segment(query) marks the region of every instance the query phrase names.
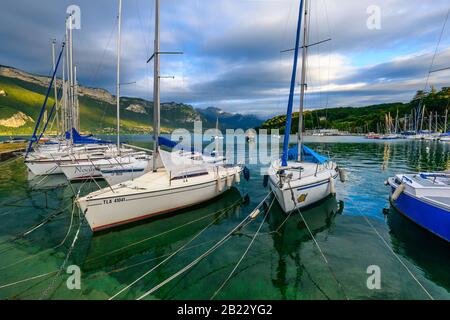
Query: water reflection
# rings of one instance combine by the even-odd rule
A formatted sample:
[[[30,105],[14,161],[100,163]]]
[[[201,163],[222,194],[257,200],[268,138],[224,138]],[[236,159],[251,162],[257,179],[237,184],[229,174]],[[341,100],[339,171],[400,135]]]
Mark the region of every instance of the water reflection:
[[[113,265],[137,255],[145,252],[146,256],[160,257],[170,253],[175,250],[178,243],[184,243],[212,222],[216,225],[220,224],[223,220],[231,217],[244,201],[239,191],[235,188],[231,188],[220,197],[203,205],[179,211],[171,215],[167,215],[160,218],[147,220],[131,225],[124,226],[121,228],[94,235],[91,239],[83,265],[83,270],[87,271],[107,267]]]
[[[446,288],[450,288],[450,273],[448,272],[450,264],[450,251],[447,243],[426,231],[402,215],[392,207],[388,215],[388,225],[390,229],[392,247],[396,253],[409,259],[424,272],[425,276],[432,281]]]
[[[295,294],[300,291],[298,289],[303,277],[306,276],[312,280],[302,263],[301,252],[302,245],[306,242],[311,241],[311,237],[307,228],[304,222],[298,214],[294,214],[286,220],[287,216],[277,203],[272,209],[268,217],[267,222],[272,235],[273,246],[278,255],[278,261],[275,273],[272,277],[272,285],[279,290],[282,298],[287,300],[287,290],[291,284],[287,276],[288,270],[288,260],[295,264],[296,274],[293,286]],[[303,216],[314,236],[319,233],[326,232],[333,226],[334,218],[339,209],[338,203],[334,197],[328,197],[328,198],[303,212]],[[324,294],[326,298],[329,298],[321,289],[316,283],[317,288]]]

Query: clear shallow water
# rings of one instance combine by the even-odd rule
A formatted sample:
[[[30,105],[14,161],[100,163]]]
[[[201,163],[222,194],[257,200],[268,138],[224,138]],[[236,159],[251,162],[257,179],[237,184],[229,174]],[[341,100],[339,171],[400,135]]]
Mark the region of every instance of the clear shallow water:
[[[450,245],[431,236],[392,210],[383,211],[388,205],[388,188],[383,185],[384,180],[395,173],[423,170],[442,170],[450,168],[450,144],[416,141],[370,141],[356,137],[306,137],[308,145],[331,155],[348,173],[348,183],[337,185],[338,194],[337,199],[330,198],[303,213],[329,263],[328,267],[311,238],[301,217],[293,215],[283,224],[286,217],[275,202],[251,249],[232,277],[217,295],[217,299],[355,299],[425,299],[430,298],[398,260],[402,261],[425,289],[436,299],[450,299]],[[158,264],[208,226],[206,230],[181,252],[117,297],[119,299],[135,299],[191,262],[229,232],[263,199],[267,192],[263,187],[258,165],[249,165],[252,175],[250,182],[242,182],[238,189],[232,189],[219,198],[204,205],[164,218],[93,236],[85,222],[81,225],[79,238],[65,265],[79,265],[82,271],[82,290],[69,291],[66,286],[67,275],[64,270],[58,275],[79,225],[78,212],[74,211],[73,225],[66,242],[60,245],[69,228],[72,214],[72,197],[79,189],[83,194],[96,187],[93,183],[66,185],[63,177],[29,180],[24,164],[19,160],[0,167],[0,299],[108,299]],[[249,244],[254,233],[263,219],[263,215],[237,233],[221,247],[189,271],[152,294],[148,299],[209,299],[226,279]],[[381,270],[381,290],[369,290],[366,285],[368,275],[366,271],[369,265],[378,265]],[[14,240],[14,236],[28,230],[50,215],[62,211],[54,219],[27,236]],[[128,142],[148,147],[148,136],[127,136]],[[38,278],[4,287],[9,284],[33,277]]]

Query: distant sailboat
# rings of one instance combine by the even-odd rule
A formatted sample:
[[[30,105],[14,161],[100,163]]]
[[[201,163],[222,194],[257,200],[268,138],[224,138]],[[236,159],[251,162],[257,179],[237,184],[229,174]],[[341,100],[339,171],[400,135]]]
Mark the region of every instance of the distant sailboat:
[[[303,144],[302,138],[303,116],[303,107],[306,84],[306,75],[308,39],[308,13],[309,9],[307,0],[301,0],[299,14],[294,52],[294,59],[284,137],[283,150],[282,158],[273,162],[268,172],[269,178],[269,184],[283,210],[287,212],[313,204],[335,192],[335,181],[339,174],[336,164],[325,157],[318,154]],[[304,23],[303,52],[299,121],[298,132],[298,144],[289,150],[289,140],[291,128],[293,102],[297,68],[298,54],[300,46],[300,38],[302,18],[304,12]],[[305,9],[302,7],[305,2]]]

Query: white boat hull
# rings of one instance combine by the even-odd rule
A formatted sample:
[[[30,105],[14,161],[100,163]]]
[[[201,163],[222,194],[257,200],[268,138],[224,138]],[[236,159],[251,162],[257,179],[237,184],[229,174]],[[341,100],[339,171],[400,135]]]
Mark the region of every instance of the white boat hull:
[[[108,188],[91,196],[86,196],[76,201],[84,214],[93,232],[110,228],[140,220],[161,215],[165,213],[171,212],[198,204],[212,199],[218,196],[227,190],[227,185],[230,186],[235,182],[236,174],[240,175],[241,169],[237,167],[227,171],[228,175],[222,176],[221,182],[219,187],[218,179],[210,176],[195,178],[198,183],[193,184],[193,182],[181,180],[175,182],[170,186],[162,188],[155,185],[158,189],[150,190],[143,190],[135,189],[134,192],[130,192],[134,185],[142,185],[142,179],[147,179],[154,181],[160,178],[160,175],[168,175],[164,172],[160,173],[149,173],[139,178],[136,183],[128,182],[128,187],[120,185],[111,187],[116,192],[109,192]]]
[[[92,164],[88,164],[84,163],[85,164],[64,165],[59,167],[69,181],[83,180],[91,178],[101,178],[102,176],[100,171]]]
[[[269,170],[269,185],[284,212],[288,213],[294,210],[310,206],[311,205],[326,198],[334,192],[333,188],[331,184],[336,184],[336,181],[339,175],[335,168],[335,164],[330,163],[330,169],[323,168],[318,171],[317,175],[313,174],[315,173],[314,164],[310,170],[314,170],[312,175],[307,175],[299,179],[294,179],[287,183],[285,182],[281,188],[279,184],[279,177],[276,173],[277,170],[272,167]],[[305,165],[305,163],[300,163],[301,165]]]

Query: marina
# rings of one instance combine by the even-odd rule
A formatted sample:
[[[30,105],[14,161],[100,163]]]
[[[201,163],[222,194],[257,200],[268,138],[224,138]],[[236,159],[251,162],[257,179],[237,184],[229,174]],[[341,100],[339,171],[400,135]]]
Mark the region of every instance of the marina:
[[[333,6],[327,1],[298,0],[285,2],[219,2],[217,9],[206,3],[155,1],[148,2],[116,0],[97,17],[96,4],[86,5],[86,27],[81,28],[81,6],[71,4],[47,31],[59,32],[62,38],[52,38],[45,54],[52,66],[44,77],[0,64],[0,300],[397,300],[450,300],[450,130],[448,124],[450,101],[447,24],[450,14],[447,4],[438,5],[423,39],[392,38],[390,45],[387,34],[400,32],[387,22],[390,31],[380,38],[381,20],[399,16],[400,6],[387,15],[376,5]],[[210,315],[211,310],[184,305],[180,313]],[[342,18],[350,25],[344,32],[332,25]],[[33,64],[44,56],[42,47]],[[105,24],[103,17],[115,18]],[[437,44],[433,36],[440,30]],[[33,67],[43,75],[43,67]]]
[[[348,179],[351,183],[340,184],[336,199],[332,197],[302,211],[308,226],[329,263],[330,272],[299,214],[288,217],[275,201],[250,251],[226,285],[214,296],[218,299],[245,299],[250,295],[255,299],[437,299],[449,299],[450,278],[441,266],[450,264],[448,244],[424,230],[389,206],[389,192],[383,181],[397,172],[442,171],[449,169],[449,145],[435,142],[402,140],[385,142],[379,141],[368,142],[362,137],[314,137],[308,137],[306,143],[316,149],[333,154],[333,159],[348,168]],[[204,253],[237,225],[265,198],[269,190],[263,187],[263,176],[257,175],[226,192],[219,199],[165,217],[94,235],[86,222],[73,209],[73,192],[80,189],[85,193],[98,188],[92,183],[62,184],[64,177],[52,176],[34,184],[29,183],[26,166],[18,159],[3,166],[0,182],[1,210],[1,235],[0,298],[5,299],[40,299],[45,292],[50,299],[109,299],[150,270],[155,270],[120,294],[114,299],[136,299]],[[145,299],[210,299],[235,266],[262,221],[261,216],[231,236],[227,243],[197,264],[193,270],[151,294]],[[68,291],[65,287],[67,275],[58,271],[62,264],[81,266],[83,288],[79,291]],[[381,290],[369,290],[366,285],[369,265],[379,265],[383,273]],[[128,143],[149,148],[148,136],[125,136]],[[54,218],[26,236],[17,237],[56,213]],[[72,240],[78,230],[78,240],[72,249]],[[156,267],[180,248],[179,252],[169,260]],[[258,167],[249,166],[251,171],[257,171]],[[55,185],[51,187],[51,180],[55,177]],[[205,228],[192,242],[188,242]]]

